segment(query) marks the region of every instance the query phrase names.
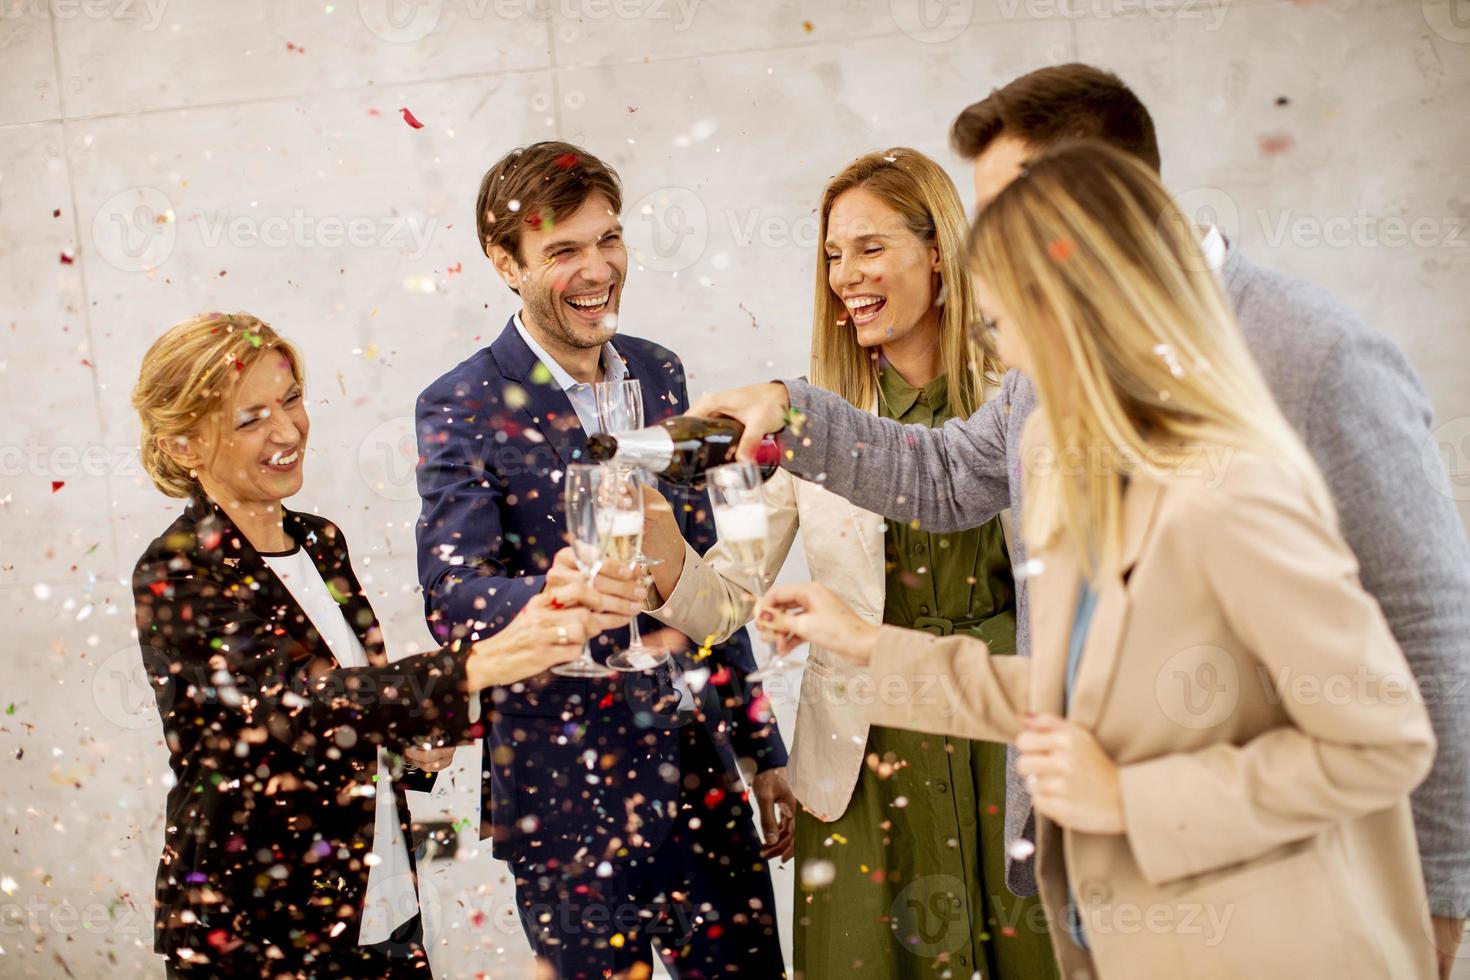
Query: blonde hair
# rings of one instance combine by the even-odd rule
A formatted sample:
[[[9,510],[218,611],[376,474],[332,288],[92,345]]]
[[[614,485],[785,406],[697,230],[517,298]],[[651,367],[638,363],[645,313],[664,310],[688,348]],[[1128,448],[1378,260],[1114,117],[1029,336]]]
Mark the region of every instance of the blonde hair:
[[[161,492],[172,497],[188,497],[200,490],[196,475],[159,446],[160,438],[179,441],[202,433],[208,425],[219,429],[227,396],[234,391],[239,374],[272,349],[287,357],[297,382],[304,387],[303,361],[297,350],[263,321],[247,313],[201,313],[169,328],[145,353],[131,401],[142,424],[141,456],[144,469]]]
[[[940,340],[943,365],[948,377],[949,406],[952,414],[965,419],[979,407],[984,383],[995,383],[1004,371],[989,354],[976,363],[967,332],[977,313],[971,281],[965,266],[966,216],[953,182],[936,162],[912,148],[896,147],[858,157],[828,184],[821,199],[810,377],[813,384],[836,393],[859,408],[870,409],[879,396],[877,356],[858,344],[854,331],[846,324],[847,309],[829,285],[825,252],[830,212],[839,195],[859,187],[870,191],[901,215],[908,228],[939,253],[941,288]]]
[[[972,268],[1004,305],[1031,354],[1031,373],[1044,413],[1054,464],[1032,475],[1024,516],[1026,539],[1038,548],[1066,529],[1090,574],[1116,560],[1121,542],[1121,502],[1129,472],[1166,473],[1198,458],[1200,445],[1222,445],[1269,455],[1295,473],[1324,513],[1333,514],[1322,477],[1300,440],[1280,412],[1241,335],[1215,275],[1203,257],[1197,231],[1150,170],[1133,157],[1096,141],[1077,141],[1044,152],[981,213],[971,235]],[[1087,461],[1071,473],[1060,461]]]

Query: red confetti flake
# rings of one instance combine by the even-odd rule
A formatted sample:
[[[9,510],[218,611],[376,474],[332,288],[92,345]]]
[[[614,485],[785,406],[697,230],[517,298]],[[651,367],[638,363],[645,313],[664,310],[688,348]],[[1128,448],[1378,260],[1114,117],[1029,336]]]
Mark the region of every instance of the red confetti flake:
[[[375,107],[371,107],[367,110],[367,114],[371,117],[381,117],[381,111]]]
[[[579,164],[580,159],[577,154],[568,152],[557,156],[554,160],[555,165],[562,169],[571,169]]]
[[[1295,144],[1294,139],[1289,133],[1283,132],[1263,135],[1258,138],[1259,153],[1268,158],[1282,155],[1293,149]]]
[[[707,791],[704,797],[704,804],[707,809],[713,809],[719,805],[723,800],[725,796],[725,791],[718,787],[713,787]]]
[[[462,263],[455,263],[454,265],[447,268],[447,274],[451,276],[462,272]]]
[[[291,42],[287,42],[287,51],[302,54],[306,53],[304,47],[295,44]]]
[[[408,108],[404,107],[400,109],[403,119],[411,128],[418,129],[424,128],[424,126],[414,115]]]
[[[717,939],[723,934],[723,926],[719,924],[712,924],[707,930],[707,937],[712,940]]]
[[[483,911],[477,909],[471,911],[468,916],[468,921],[472,928],[479,929],[484,925],[485,917]]]
[[[166,592],[168,587],[167,582],[163,581],[149,582],[149,590],[156,596],[162,596]]]
[[[999,813],[999,807],[993,803],[986,806],[986,813],[989,815],[995,815]]]
[[[599,701],[598,707],[602,709],[608,708],[612,706],[615,700],[613,693],[609,692]]]
[[[1008,938],[1014,938],[1016,935],[1016,931],[1014,927],[1009,925],[1006,925],[1001,928],[1002,935]]]
[[[869,879],[872,883],[879,884],[883,883],[886,879],[886,869],[876,869],[869,875]]]
[[[540,230],[542,225],[542,218],[539,211],[530,214],[524,219],[525,223],[529,225],[533,230]]]
[[[1047,247],[1047,253],[1050,259],[1057,263],[1066,262],[1075,252],[1075,243],[1069,239],[1057,239],[1049,243]]]
[[[75,262],[74,255],[68,251],[63,250],[60,254],[60,262],[64,265],[70,265]]]
[[[65,481],[51,481],[51,491],[53,494],[57,492],[65,486]]]
[[[722,665],[719,669],[710,676],[708,683],[713,684],[718,686],[730,683],[731,677],[731,673],[727,666]]]
[[[53,210],[53,218],[59,218],[61,215],[61,209],[58,208]]]

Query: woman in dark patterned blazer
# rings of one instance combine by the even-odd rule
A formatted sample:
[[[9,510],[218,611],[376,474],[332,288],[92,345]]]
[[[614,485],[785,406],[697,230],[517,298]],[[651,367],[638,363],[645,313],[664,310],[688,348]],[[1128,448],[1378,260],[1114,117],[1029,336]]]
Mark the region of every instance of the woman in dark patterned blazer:
[[[472,645],[456,644],[389,663],[376,617],[353,571],[342,529],[323,517],[288,510],[281,502],[301,489],[308,429],[300,356],[266,324],[249,315],[204,314],[173,327],[148,350],[133,399],[143,424],[143,463],[160,491],[189,500],[184,512],[144,553],[133,576],[139,639],[162,719],[173,774],[157,885],[155,943],[172,977],[427,976],[403,779],[404,755],[431,767],[429,746],[462,743],[480,734],[468,717],[469,696],[486,687],[522,681],[575,656],[587,634],[623,625],[634,610],[635,589],[594,591],[567,574],[550,584],[508,629]]]

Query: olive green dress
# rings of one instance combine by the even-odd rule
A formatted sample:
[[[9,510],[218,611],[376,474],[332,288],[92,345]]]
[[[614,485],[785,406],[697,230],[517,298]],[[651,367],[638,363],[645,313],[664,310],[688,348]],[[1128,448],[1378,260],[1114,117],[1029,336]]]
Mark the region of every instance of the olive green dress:
[[[794,952],[796,980],[868,978],[1051,978],[1056,976],[1044,911],[1037,898],[1018,898],[1004,882],[1005,745],[874,726],[868,734],[865,764],[845,814],[828,824],[803,811],[797,819]],[[1015,653],[1015,588],[999,518],[978,528],[952,534],[931,534],[912,526],[887,525],[885,623],[944,634],[965,633],[987,641],[993,654]],[[917,390],[886,366],[880,373],[880,415],[935,428],[950,417],[945,376]]]

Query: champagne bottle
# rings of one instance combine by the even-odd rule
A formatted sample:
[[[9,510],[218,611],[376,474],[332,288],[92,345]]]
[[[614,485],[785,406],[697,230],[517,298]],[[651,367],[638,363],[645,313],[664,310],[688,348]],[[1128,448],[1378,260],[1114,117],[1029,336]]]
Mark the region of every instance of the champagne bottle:
[[[705,418],[684,415],[675,416],[639,430],[613,435],[602,433],[588,436],[588,454],[591,460],[640,467],[676,485],[701,486],[705,470],[735,461],[736,450],[743,432],[742,423],[728,418]],[[767,436],[760,446],[755,461],[765,479],[769,478],[779,466],[779,445],[774,436]]]

